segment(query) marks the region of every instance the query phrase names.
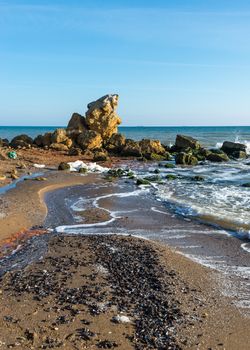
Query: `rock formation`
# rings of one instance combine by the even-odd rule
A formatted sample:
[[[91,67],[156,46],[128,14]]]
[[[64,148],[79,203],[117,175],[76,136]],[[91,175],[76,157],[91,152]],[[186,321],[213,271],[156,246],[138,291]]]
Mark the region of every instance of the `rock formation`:
[[[103,140],[109,139],[113,134],[117,133],[117,128],[120,123],[121,125],[121,120],[116,113],[116,108],[118,104],[118,95],[114,94],[115,95],[106,95],[95,101],[88,104],[88,109],[86,113],[86,123],[89,129],[94,131],[98,133],[102,136]]]
[[[70,120],[66,129],[67,135],[68,136],[72,138],[75,138],[80,134],[88,129],[85,118],[79,114],[74,112]]]

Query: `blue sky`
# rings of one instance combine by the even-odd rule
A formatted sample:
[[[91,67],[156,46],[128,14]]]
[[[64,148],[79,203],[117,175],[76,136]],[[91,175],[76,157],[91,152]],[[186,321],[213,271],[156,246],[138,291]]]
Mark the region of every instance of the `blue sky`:
[[[85,114],[87,103],[107,93],[116,93],[120,95],[119,113],[123,121],[123,125],[250,125],[250,1],[210,0],[203,1],[185,0],[160,0],[150,1],[128,0],[56,1],[0,0],[0,125],[65,125],[73,111]]]

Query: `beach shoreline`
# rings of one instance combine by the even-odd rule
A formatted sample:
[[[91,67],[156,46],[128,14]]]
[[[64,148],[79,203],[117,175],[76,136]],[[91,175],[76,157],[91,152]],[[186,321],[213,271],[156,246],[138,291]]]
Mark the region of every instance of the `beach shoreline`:
[[[174,293],[180,296],[187,314],[192,318],[177,333],[181,335],[177,342],[184,341],[180,348],[193,349],[221,348],[230,349],[247,349],[246,345],[248,337],[249,319],[242,315],[236,307],[232,305],[230,299],[222,296],[218,288],[216,273],[189,260],[165,245],[150,241],[140,241],[140,246],[149,246],[156,251],[163,265],[169,270],[175,271],[188,286],[188,290],[184,289],[177,284]],[[0,220],[5,224],[1,229],[1,239],[7,239],[11,233],[19,231],[20,227],[28,229],[32,226],[41,226],[40,229],[44,229],[44,222],[46,227],[51,227],[53,217],[58,217],[59,222],[68,225],[73,218],[67,219],[64,207],[60,208],[44,221],[46,214],[46,200],[50,211],[52,206],[62,202],[61,198],[65,197],[67,189],[74,188],[76,192],[83,184],[91,191],[100,184],[105,185],[106,181],[99,176],[91,174],[84,176],[77,174],[57,172],[49,172],[46,181],[37,182],[33,181],[26,181],[18,184],[16,188],[9,191],[1,197],[6,211],[7,207],[9,216]],[[3,302],[10,300],[5,312],[15,314],[15,303],[8,292],[1,295]],[[89,211],[85,224],[98,218],[95,210]],[[128,239],[131,246],[137,242],[138,238],[123,238],[116,235],[118,241]],[[25,267],[20,271],[33,270],[37,262],[32,262],[30,266]],[[74,256],[73,252],[68,251],[67,243],[63,247],[65,253]],[[27,297],[24,292],[19,298],[21,305]],[[59,236],[51,234],[49,242]],[[42,269],[45,261],[44,257],[39,263]],[[108,219],[99,215],[99,222]],[[187,296],[187,300],[183,302],[183,295]],[[6,322],[2,322],[3,330],[6,326]],[[80,241],[81,236],[72,238]],[[67,240],[67,234],[60,234]],[[28,195],[29,201],[23,201]],[[81,250],[80,254],[84,256],[85,252]],[[2,276],[3,285],[6,277]],[[60,212],[65,221],[60,218]],[[96,242],[101,241],[97,236]],[[133,326],[129,331],[134,332]],[[20,216],[15,216],[18,211]],[[56,251],[51,254],[56,256]],[[143,221],[142,217],[137,220]],[[222,323],[224,327],[221,331]]]

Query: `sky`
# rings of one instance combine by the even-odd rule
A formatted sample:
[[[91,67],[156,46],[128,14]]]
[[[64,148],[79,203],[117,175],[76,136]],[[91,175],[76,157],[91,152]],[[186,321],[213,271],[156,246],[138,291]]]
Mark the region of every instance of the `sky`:
[[[151,125],[181,126],[196,125],[250,125],[250,0],[149,0],[63,0],[37,1],[25,0],[0,0],[0,125],[65,125],[73,112],[85,114],[88,103],[108,93],[118,93],[120,97],[118,111],[124,126]]]

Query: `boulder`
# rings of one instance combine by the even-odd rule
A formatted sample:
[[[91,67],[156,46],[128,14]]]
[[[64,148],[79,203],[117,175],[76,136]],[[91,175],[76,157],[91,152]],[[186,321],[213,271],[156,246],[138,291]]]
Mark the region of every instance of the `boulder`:
[[[8,139],[4,138],[6,139],[2,139],[2,146],[4,147],[8,147],[10,143]]]
[[[211,152],[207,155],[206,159],[212,162],[224,162],[229,161],[229,157],[224,152],[220,153],[216,152]]]
[[[175,147],[179,150],[183,150],[189,148],[197,150],[198,149],[201,147],[200,143],[195,139],[191,137],[183,135],[178,135],[176,136]]]
[[[74,139],[77,138],[78,135],[84,131],[88,129],[85,118],[81,115],[77,113],[73,113],[73,114],[70,120],[66,129],[67,136]]]
[[[94,153],[90,150],[86,149],[88,150],[86,150],[83,152],[82,153],[82,158],[85,159],[89,160],[93,160],[94,156]]]
[[[84,150],[88,149],[89,150],[97,149],[102,147],[102,143],[103,141],[101,135],[95,131],[91,130],[86,130],[77,137],[77,143],[83,151]]]
[[[116,133],[118,134],[113,134],[109,140],[105,147],[107,151],[112,152],[110,153],[118,153],[119,154],[122,150],[126,143],[126,139],[123,135]]]
[[[164,155],[166,151],[159,140],[156,140],[144,139],[140,141],[139,144],[140,145],[142,154],[148,158],[151,154],[153,154]]]
[[[0,147],[3,147],[3,141],[0,137]]]
[[[27,135],[25,134],[21,134],[23,135],[19,135],[13,138],[10,144],[11,147],[16,148],[30,148],[33,143],[33,139]]]
[[[176,155],[175,160],[176,164],[181,165],[197,165],[198,163],[198,159],[190,153],[181,152]]]
[[[94,155],[93,160],[96,162],[102,161],[106,161],[110,159],[109,158],[107,152],[104,150],[98,150],[94,152]]]
[[[59,128],[55,130],[51,137],[51,142],[54,143],[61,143],[65,142],[68,138],[66,132],[66,130],[62,128]]]
[[[230,153],[230,157],[237,159],[244,159],[248,158],[248,156],[246,152],[244,151],[234,151],[231,155]]]
[[[58,151],[68,151],[68,148],[65,144],[61,143],[52,143],[50,146],[51,149]]]
[[[100,134],[104,140],[109,139],[113,134],[117,133],[117,128],[121,121],[121,120],[116,113],[116,108],[118,104],[118,95],[114,94],[115,95],[106,95],[95,101],[88,104],[88,109],[86,113],[86,123],[89,129],[94,131]]]
[[[230,157],[238,159],[239,158],[247,158],[246,147],[246,145],[239,143],[225,141],[222,146],[221,150],[224,152]]]
[[[82,150],[80,148],[76,148],[74,147],[70,149],[68,153],[70,157],[71,156],[80,156],[82,154]]]
[[[40,147],[49,147],[52,142],[52,133],[50,132],[48,132],[43,135],[38,135],[34,140],[34,144],[35,144]]]
[[[121,155],[124,156],[128,156],[141,157],[142,155],[141,150],[141,146],[140,148],[139,142],[133,141],[135,140],[127,139],[125,145],[122,150]]]
[[[70,170],[70,165],[69,164],[65,162],[61,162],[58,167],[58,170]]]

